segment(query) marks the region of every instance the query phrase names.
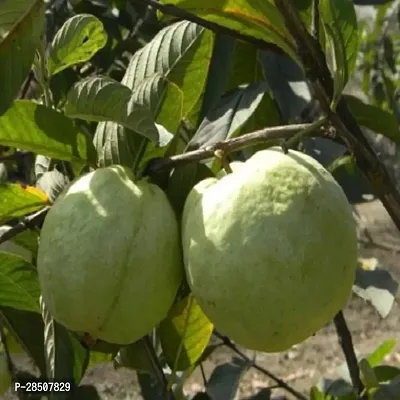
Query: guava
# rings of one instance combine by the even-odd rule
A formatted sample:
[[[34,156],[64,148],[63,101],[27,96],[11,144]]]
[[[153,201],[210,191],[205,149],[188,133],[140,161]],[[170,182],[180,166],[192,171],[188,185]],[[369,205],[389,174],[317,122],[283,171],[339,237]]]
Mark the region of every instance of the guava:
[[[0,244],[0,252],[6,252],[18,255],[24,259],[26,261],[30,263],[32,262],[32,252],[28,249],[16,243],[12,240],[9,240],[5,242]],[[0,235],[6,232],[11,229],[11,226],[5,225],[0,227]]]
[[[88,333],[92,338],[122,345],[132,343],[144,336],[165,317],[173,302],[184,273],[181,253],[179,228],[175,214],[165,194],[159,187],[144,180],[136,181],[128,169],[117,164],[104,168],[100,168],[81,177],[66,187],[57,198],[46,217],[41,231],[37,262],[38,273],[43,300],[53,318],[72,331]]]
[[[7,357],[5,352],[3,348],[0,351],[0,396],[4,395],[10,388],[11,386],[12,380],[8,365]]]
[[[352,215],[351,207],[343,191],[328,171],[314,159],[300,152],[292,151],[286,154],[278,147],[257,152],[239,168],[221,178],[207,178],[196,185],[189,194],[185,204],[182,220],[182,240],[185,269],[188,283],[201,308],[218,330],[249,349],[265,352],[281,352],[305,340],[329,322],[343,307],[350,296],[357,263],[357,244],[356,225]]]

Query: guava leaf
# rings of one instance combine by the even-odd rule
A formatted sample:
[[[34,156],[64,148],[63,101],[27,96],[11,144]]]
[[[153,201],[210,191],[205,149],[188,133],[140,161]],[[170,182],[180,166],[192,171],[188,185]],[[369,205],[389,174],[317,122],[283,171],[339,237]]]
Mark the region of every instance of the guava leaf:
[[[143,80],[152,76],[157,73],[162,75],[171,82],[177,85],[183,93],[183,101],[182,112],[185,117],[194,106],[201,95],[206,81],[213,47],[213,33],[194,23],[187,21],[181,21],[170,25],[162,30],[145,46],[134,54],[131,59],[124,77],[122,83],[133,90],[141,84]]]
[[[94,367],[94,366],[102,363],[111,362],[113,358],[112,354],[108,353],[104,353],[95,351],[90,351],[90,357],[88,365],[88,369]]]
[[[91,138],[82,131],[75,127],[72,120],[66,117],[62,114],[54,110],[27,100],[16,100],[4,115],[0,116],[0,145],[15,147],[47,156],[52,158],[69,161],[81,168],[88,163],[94,166],[96,159],[96,155]]]
[[[213,39],[213,34],[200,26],[186,21],[182,21],[162,29],[146,46],[133,54],[123,79],[121,83],[133,90],[133,96],[146,95],[141,98],[154,105],[152,100],[155,96],[163,102],[158,110],[152,109],[158,124],[162,125],[170,132],[175,133],[178,125],[183,117],[192,109],[201,95],[206,77],[212,49]],[[162,157],[166,149],[162,146],[158,146],[135,133],[113,122],[100,122],[96,128],[95,140],[100,166],[116,163],[127,165],[136,169],[152,157]],[[167,81],[166,93],[164,86]]]
[[[360,375],[360,376],[365,387],[368,389],[379,387],[379,381],[372,366],[369,363],[367,359],[364,358],[359,361]]]
[[[8,330],[31,358],[39,369],[42,376],[46,376],[46,366],[44,346],[44,326],[42,318],[40,314],[36,312],[28,312],[6,307],[0,307],[0,316],[1,322],[5,325]]]
[[[24,215],[38,210],[48,204],[48,199],[45,193],[36,188],[19,184],[7,183],[0,183],[0,222],[11,218],[23,216]]]
[[[286,54],[278,54],[271,51],[262,51],[259,56],[265,77],[268,83],[269,87],[278,106],[284,122],[287,123],[298,117],[306,108],[309,104],[311,99],[311,94],[307,83],[305,79],[304,71]]]
[[[15,236],[13,239],[14,242],[22,246],[28,250],[32,252],[33,257],[36,257],[38,249],[38,241],[39,233],[40,232],[29,229],[22,232]]]
[[[132,91],[126,86],[106,76],[97,76],[93,77],[89,77],[78,82],[69,90],[67,97],[67,102],[64,109],[66,115],[72,118],[76,118],[95,122],[108,121],[116,122],[127,128],[132,130],[157,143],[160,141],[159,134],[155,124],[153,115],[148,108],[138,103],[132,95]]]
[[[332,67],[334,76],[334,92],[333,103],[335,107],[348,81],[351,76],[355,66],[358,52],[358,35],[357,18],[354,6],[352,0],[322,0],[319,4],[321,16],[324,23],[325,32],[332,51],[333,65]]]
[[[192,163],[179,168],[174,169],[169,179],[166,193],[179,219],[182,213],[187,196],[195,184],[208,177],[214,176],[211,170],[206,165],[198,163]]]
[[[221,98],[221,99],[212,109],[201,123],[197,131],[190,141],[187,147],[188,151],[194,150],[212,145],[218,142],[232,137],[235,133],[253,114],[262,100],[264,93],[268,90],[268,86],[266,82],[255,82],[236,89]]]
[[[218,33],[215,33],[215,40],[207,80],[204,91],[201,107],[197,116],[196,121],[198,123],[202,121],[219,100],[227,88],[235,50],[237,43],[236,39],[230,36]]]
[[[49,380],[59,382],[69,382],[72,388],[80,382],[87,368],[89,361],[89,351],[83,347],[81,343],[63,326],[54,321],[47,308],[43,300],[41,298],[41,310],[45,328],[44,331],[45,355],[47,370],[47,376]],[[57,399],[67,399],[69,395],[67,391],[63,393],[55,393]]]
[[[55,35],[50,46],[49,54],[47,61],[48,74],[51,76],[73,65],[90,60],[95,53],[106,45],[107,41],[107,34],[101,21],[93,15],[87,14],[81,14],[74,16],[67,20]]]
[[[46,194],[52,204],[58,196],[68,184],[70,182],[68,177],[56,169],[53,170],[46,172],[40,176],[36,183],[36,187],[42,190]]]
[[[357,400],[355,391],[351,384],[347,380],[341,379],[334,380],[323,378],[320,385],[322,392],[328,395],[335,396],[342,398],[343,396],[346,400],[351,399]],[[344,364],[346,368],[347,368],[347,364]]]
[[[372,352],[368,355],[367,359],[370,365],[373,367],[377,366],[384,361],[385,356],[389,354],[394,348],[396,344],[396,340],[392,339],[384,341],[379,347],[378,347]]]
[[[228,89],[229,90],[251,82],[262,82],[266,81],[264,70],[260,59],[262,51],[248,43],[237,41],[233,58]],[[239,135],[245,133],[252,132],[270,126],[279,125],[281,122],[281,116],[276,102],[273,98],[270,90],[270,86],[267,81],[268,89],[264,94],[260,103],[249,119],[239,129]],[[254,65],[254,68],[248,68],[248,65]],[[244,149],[245,152],[250,149]]]
[[[249,369],[250,365],[241,359],[234,357],[231,362],[222,364],[215,367],[206,385],[206,392],[212,400],[219,400],[221,399],[232,400],[236,399],[236,394],[242,377]]]
[[[293,40],[286,28],[282,17],[275,5],[273,1],[263,0],[243,1],[245,0],[162,0],[161,3],[175,5],[201,18],[233,30],[242,34],[271,43],[275,43],[296,60],[297,56]]]
[[[142,373],[152,373],[152,365],[149,360],[147,351],[144,344],[142,340],[140,340],[130,345],[121,348],[114,360],[114,366],[117,368],[123,367],[132,369],[138,371]]]
[[[400,375],[400,368],[394,366],[384,365],[374,366],[374,372],[379,382],[387,382],[395,378]]]
[[[383,135],[397,143],[400,143],[400,133],[398,121],[395,115],[377,106],[365,103],[360,99],[354,96],[348,95],[343,96],[350,111],[357,121],[359,125],[363,126],[375,132]]]
[[[354,293],[368,302],[378,311],[382,318],[387,317],[393,305],[396,294],[399,286],[390,273],[384,269],[380,268],[376,268],[372,270],[368,270],[364,269],[359,265],[356,271],[356,278],[353,287],[353,291]]]
[[[1,86],[0,109],[0,115],[4,113],[17,95],[23,83],[31,69],[36,50],[40,42],[40,36],[43,30],[45,17],[45,3],[41,0],[3,0],[0,4],[0,77]]]
[[[315,386],[311,388],[310,393],[310,400],[324,400],[324,394],[318,389],[319,388]]]
[[[164,356],[167,363],[174,372],[185,370],[196,363],[203,353],[209,343],[213,330],[214,326],[205,315],[195,299],[191,294],[175,304],[170,311],[167,317],[160,323],[158,331]]]
[[[31,264],[27,263],[24,259],[17,255],[0,251],[0,307],[10,307],[19,310],[25,311],[40,312],[39,301],[40,291],[40,287],[37,274],[37,270]]]
[[[400,376],[397,376],[389,382],[387,383],[381,384],[378,389],[374,391],[372,399],[376,400],[396,400],[399,398],[400,394]]]

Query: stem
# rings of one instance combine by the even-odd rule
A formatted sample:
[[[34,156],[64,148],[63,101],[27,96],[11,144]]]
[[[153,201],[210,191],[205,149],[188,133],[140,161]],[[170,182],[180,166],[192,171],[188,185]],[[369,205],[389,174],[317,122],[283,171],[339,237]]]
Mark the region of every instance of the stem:
[[[165,395],[167,400],[176,400],[174,394],[172,390],[168,389],[168,381],[164,373],[150,338],[147,334],[143,339],[144,346],[149,360],[152,366],[153,371],[157,379],[164,390]]]
[[[351,379],[353,386],[357,391],[358,397],[361,398],[361,395],[364,390],[364,386],[360,378],[360,371],[352,340],[352,337],[348,327],[342,311],[341,311],[335,316],[334,321],[335,326],[339,339],[339,343],[343,351],[349,371]]]
[[[307,397],[298,392],[281,379],[276,376],[269,371],[258,365],[253,362],[253,361],[235,346],[229,338],[223,335],[216,331],[214,331],[214,335],[220,339],[223,343],[226,346],[236,353],[248,363],[255,369],[264,374],[276,382],[276,383],[280,388],[284,389],[290,393],[298,399],[303,400],[308,400]]]
[[[213,158],[216,150],[222,150],[225,154],[258,144],[278,139],[286,139],[292,137],[294,134],[311,126],[313,124],[294,124],[292,125],[270,127],[234,138],[218,142],[210,146],[167,158],[151,160],[146,169],[145,174],[158,172],[162,170],[167,170],[194,162]]]

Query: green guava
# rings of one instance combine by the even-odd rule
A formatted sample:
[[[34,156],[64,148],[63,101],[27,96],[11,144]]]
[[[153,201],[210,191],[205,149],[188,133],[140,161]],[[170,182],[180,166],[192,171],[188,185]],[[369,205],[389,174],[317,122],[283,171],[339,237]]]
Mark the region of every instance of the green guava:
[[[182,262],[179,229],[175,214],[164,192],[158,187],[145,181],[134,181],[131,171],[121,166],[113,165],[84,175],[65,188],[53,205],[45,219],[40,236],[37,265],[43,300],[53,318],[72,331],[86,332],[93,338],[122,345],[134,342],[146,334],[165,317],[173,302],[184,273]]]
[[[190,193],[186,201],[182,221],[182,244],[187,280],[201,308],[218,329],[238,343],[250,349],[266,352],[281,352],[307,339],[332,319],[348,300],[354,279],[357,262],[357,242],[356,227],[351,208],[343,191],[331,175],[315,159],[296,151],[291,151],[286,155],[279,147],[257,152],[239,168],[220,179],[208,178],[197,184]]]
[[[3,348],[0,351],[0,396],[4,395],[10,388],[12,382],[11,375],[9,371],[7,357],[5,352]]]

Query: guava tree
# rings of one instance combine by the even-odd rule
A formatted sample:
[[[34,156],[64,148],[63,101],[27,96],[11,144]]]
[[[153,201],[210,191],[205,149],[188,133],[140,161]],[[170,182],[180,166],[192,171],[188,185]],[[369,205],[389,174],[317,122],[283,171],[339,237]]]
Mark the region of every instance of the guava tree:
[[[382,342],[372,354],[357,358],[353,347],[351,333],[341,309],[352,290],[386,318],[394,302],[398,285],[388,271],[367,268],[357,256],[355,221],[349,204],[370,193],[381,200],[396,226],[400,229],[400,192],[392,174],[377,154],[376,135],[397,146],[400,140],[399,37],[399,0],[379,5],[373,25],[358,24],[352,0],[76,0],[72,1],[6,0],[0,3],[0,182],[0,317],[1,337],[0,394],[4,394],[12,384],[26,387],[15,392],[19,398],[100,398],[94,387],[80,384],[88,369],[104,361],[136,372],[144,399],[187,399],[183,384],[221,345],[233,350],[233,362],[217,366],[194,399],[236,399],[240,378],[249,368],[255,368],[276,383],[251,397],[255,399],[273,399],[276,387],[299,399],[400,399],[400,368],[382,364],[386,355],[395,347],[395,341]],[[246,355],[240,346],[262,351],[281,351],[315,333],[333,318],[349,378],[311,389],[305,395]],[[362,74],[362,88],[368,101],[343,92],[354,73]],[[17,369],[13,355],[27,354],[38,368],[37,376]],[[303,271],[298,256],[301,252],[315,275]],[[248,264],[259,266],[259,272],[240,270]],[[298,298],[300,280],[307,286]],[[242,320],[231,320],[237,310]],[[277,328],[276,335],[265,326]]]

